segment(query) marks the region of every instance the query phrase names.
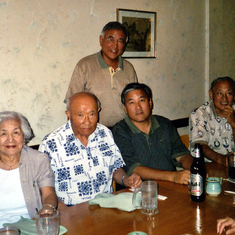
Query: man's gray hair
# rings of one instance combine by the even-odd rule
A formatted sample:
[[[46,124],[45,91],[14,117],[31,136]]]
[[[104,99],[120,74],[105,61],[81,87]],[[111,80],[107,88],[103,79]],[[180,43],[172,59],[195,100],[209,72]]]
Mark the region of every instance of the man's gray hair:
[[[104,33],[108,30],[114,30],[112,29],[118,30],[122,30],[124,33],[126,37],[126,42],[128,42],[128,32],[126,28],[121,23],[117,21],[114,21],[107,23],[103,28],[101,32],[101,35],[104,39]]]
[[[94,98],[97,103],[98,109],[101,108],[101,103],[97,96],[92,93],[88,92],[83,92],[89,94],[90,95]],[[69,97],[71,98],[67,99],[66,104],[66,110],[69,110],[70,103],[70,99],[76,94],[78,94],[82,92],[77,92],[79,93],[76,93]]]
[[[10,120],[15,120],[20,123],[22,132],[23,132],[25,141],[25,144],[29,143],[29,142],[34,136],[33,130],[32,129],[27,119],[22,114],[12,111],[2,111],[4,112],[0,112],[0,124],[5,121]]]
[[[231,77],[225,76],[227,77],[219,77],[214,80],[213,81],[211,84],[210,90],[213,91],[213,89],[216,85],[218,83],[222,81],[225,82],[225,81],[229,82],[232,88],[233,92],[235,92],[235,82]]]

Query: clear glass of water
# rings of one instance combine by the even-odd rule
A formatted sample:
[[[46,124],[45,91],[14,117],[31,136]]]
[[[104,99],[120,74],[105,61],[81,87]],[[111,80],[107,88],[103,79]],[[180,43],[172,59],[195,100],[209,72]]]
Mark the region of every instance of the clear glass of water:
[[[35,218],[36,222],[37,232],[38,235],[58,235],[59,231],[60,217],[60,213],[56,210],[51,209],[47,209],[40,213],[36,214]]]
[[[142,209],[142,213],[147,215],[150,216],[154,215],[154,214],[158,213],[158,193],[157,182],[153,181],[144,181],[141,183],[141,187],[140,189],[136,189],[133,195],[133,201],[132,199],[133,205],[134,207],[138,209]],[[138,192],[141,192],[141,199],[142,205],[138,205],[137,200],[137,196]]]

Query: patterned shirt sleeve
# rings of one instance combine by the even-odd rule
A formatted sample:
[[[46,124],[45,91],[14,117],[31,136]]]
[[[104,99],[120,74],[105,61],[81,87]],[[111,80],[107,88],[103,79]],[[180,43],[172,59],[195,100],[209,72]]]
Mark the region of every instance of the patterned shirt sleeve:
[[[209,129],[208,122],[206,117],[200,109],[196,109],[198,110],[193,111],[190,116],[190,121],[189,125],[190,125],[189,135],[191,146],[191,147],[193,146],[195,142],[206,143],[206,145],[209,141]]]

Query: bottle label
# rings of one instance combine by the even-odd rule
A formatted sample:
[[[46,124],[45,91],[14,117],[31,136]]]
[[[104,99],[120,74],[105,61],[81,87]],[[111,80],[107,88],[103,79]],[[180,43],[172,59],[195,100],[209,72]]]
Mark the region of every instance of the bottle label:
[[[203,177],[201,175],[197,174],[191,174],[191,195],[196,196],[201,196],[203,192]]]
[[[200,158],[200,153],[199,149],[195,149],[194,152],[194,157],[196,158]]]

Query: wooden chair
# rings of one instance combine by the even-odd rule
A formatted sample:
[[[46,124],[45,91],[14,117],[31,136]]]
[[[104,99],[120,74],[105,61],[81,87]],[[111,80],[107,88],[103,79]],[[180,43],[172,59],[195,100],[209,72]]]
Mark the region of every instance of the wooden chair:
[[[188,118],[184,118],[172,120],[171,121],[177,130],[177,128],[185,127],[189,126],[189,118],[187,117]]]
[[[189,118],[187,117],[188,118],[184,118],[173,120],[171,120],[171,121],[177,130],[178,127],[179,128],[185,127],[189,126]],[[180,136],[182,142],[184,143],[187,148],[189,148],[189,135],[187,134],[183,135]]]
[[[181,135],[180,137],[182,142],[183,142],[187,149],[189,148],[189,135]]]
[[[113,180],[112,182],[113,192],[116,192],[116,182]]]

